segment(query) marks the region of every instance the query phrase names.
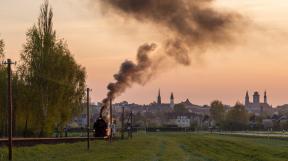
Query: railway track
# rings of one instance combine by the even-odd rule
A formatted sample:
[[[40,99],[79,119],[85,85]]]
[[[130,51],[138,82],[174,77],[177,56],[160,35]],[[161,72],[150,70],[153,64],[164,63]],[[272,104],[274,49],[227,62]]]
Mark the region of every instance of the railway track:
[[[32,146],[40,144],[53,144],[68,143],[72,143],[84,141],[87,141],[87,137],[63,137],[61,138],[13,138],[13,146]],[[0,147],[7,146],[8,144],[8,139],[6,138],[2,139],[0,139]],[[90,139],[91,141],[96,140],[104,140],[107,138],[100,138],[90,137]]]

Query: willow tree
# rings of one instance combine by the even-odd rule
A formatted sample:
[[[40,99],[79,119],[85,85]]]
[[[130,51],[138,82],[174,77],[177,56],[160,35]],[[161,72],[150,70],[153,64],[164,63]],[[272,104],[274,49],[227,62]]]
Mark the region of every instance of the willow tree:
[[[26,37],[26,42],[24,45],[24,50],[21,55],[21,66],[18,68],[22,78],[26,83],[29,88],[29,95],[27,100],[31,100],[27,104],[25,108],[27,108],[25,116],[25,130],[29,129],[35,132],[39,132],[39,135],[42,136],[51,134],[52,130],[57,127],[63,127],[79,110],[79,108],[85,94],[85,81],[86,73],[84,68],[77,64],[70,52],[65,42],[57,39],[55,30],[53,28],[53,12],[47,1],[40,8],[40,15],[38,19],[38,23],[28,30]]]

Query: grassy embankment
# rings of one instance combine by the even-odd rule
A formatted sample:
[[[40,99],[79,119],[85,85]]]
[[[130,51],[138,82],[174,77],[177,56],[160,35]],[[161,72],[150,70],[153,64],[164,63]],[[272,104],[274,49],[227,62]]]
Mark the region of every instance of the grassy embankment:
[[[277,140],[261,138],[251,138],[213,135],[207,134],[195,134],[173,133],[156,133],[158,134],[141,135],[135,136],[132,140],[116,141],[111,144],[105,141],[98,141],[91,143],[91,151],[87,151],[85,142],[72,144],[44,145],[40,145],[32,147],[25,147],[15,148],[14,153],[14,161],[250,161],[288,161],[288,141]],[[7,156],[7,148],[2,147],[0,150],[0,160],[6,160]]]

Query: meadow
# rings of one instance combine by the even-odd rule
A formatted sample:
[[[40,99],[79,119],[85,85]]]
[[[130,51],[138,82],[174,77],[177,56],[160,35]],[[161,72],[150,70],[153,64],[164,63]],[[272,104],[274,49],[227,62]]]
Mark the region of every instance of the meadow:
[[[148,134],[137,134],[130,140],[116,140],[111,143],[104,141],[95,141],[91,142],[91,148],[88,152],[85,142],[70,144],[44,145],[39,145],[31,147],[22,147],[14,148],[14,161],[288,161],[288,141],[264,138],[255,138],[231,136],[226,136],[214,134],[194,133],[150,133]],[[1,146],[0,151],[0,160],[5,161],[7,157],[7,148]]]

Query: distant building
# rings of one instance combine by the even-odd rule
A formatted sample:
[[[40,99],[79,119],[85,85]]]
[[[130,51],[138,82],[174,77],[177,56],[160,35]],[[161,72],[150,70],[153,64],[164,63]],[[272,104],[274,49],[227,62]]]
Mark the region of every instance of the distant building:
[[[254,113],[256,115],[261,115],[262,113],[271,114],[272,114],[274,110],[273,110],[272,106],[268,104],[267,93],[265,90],[264,95],[264,102],[260,102],[260,94],[256,91],[254,92],[253,97],[253,102],[250,102],[249,98],[249,94],[247,90],[245,98],[245,106],[248,112],[250,113]]]
[[[209,112],[210,107],[207,106],[205,107],[197,105],[191,103],[189,99],[186,99],[186,101],[179,103],[182,104],[186,107],[184,108],[187,108],[190,113],[192,113],[200,115],[210,115],[210,110]]]
[[[146,109],[150,112],[161,112],[159,111],[166,112],[171,112],[173,109],[175,104],[174,103],[174,95],[172,92],[170,98],[170,103],[163,103],[162,100],[160,89],[159,89],[157,98],[157,102],[153,102],[149,105],[145,106],[145,110]]]
[[[157,100],[157,104],[160,105],[162,104],[161,100],[161,96],[160,89],[159,90]]]
[[[168,120],[166,123],[166,124],[171,126],[173,125],[179,127],[185,128],[194,126],[194,127],[196,126],[201,129],[209,126],[209,116],[200,114],[191,113],[187,113],[179,114],[171,112],[172,113],[167,113],[167,116]]]
[[[177,116],[176,121],[177,122],[175,122],[178,127],[187,128],[189,128],[191,126],[190,119],[189,117],[185,116]]]
[[[173,109],[175,105],[174,102],[174,97],[173,93],[171,93],[170,100],[170,108],[172,108]]]

